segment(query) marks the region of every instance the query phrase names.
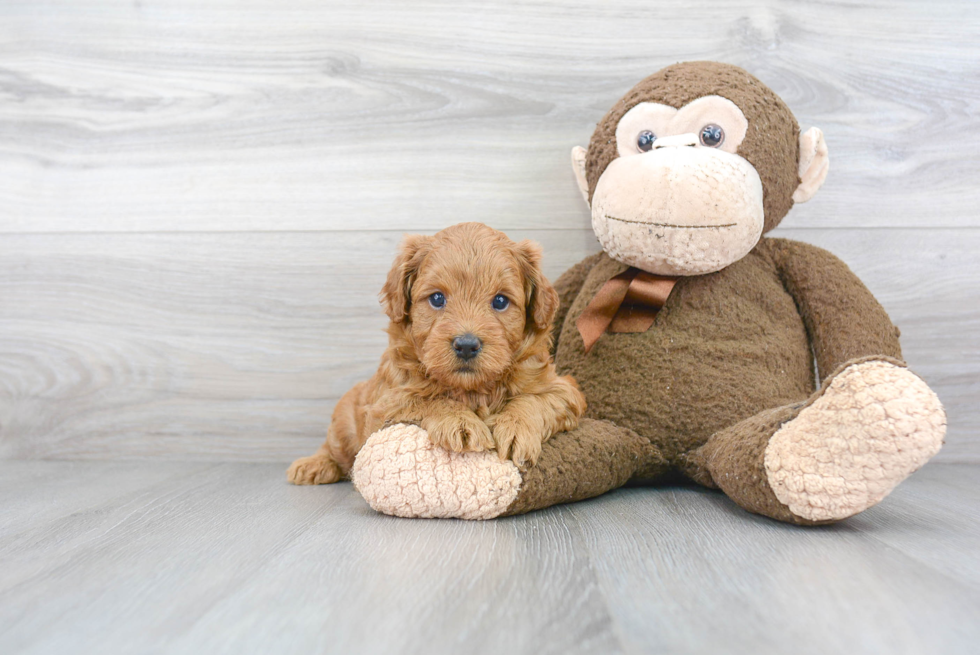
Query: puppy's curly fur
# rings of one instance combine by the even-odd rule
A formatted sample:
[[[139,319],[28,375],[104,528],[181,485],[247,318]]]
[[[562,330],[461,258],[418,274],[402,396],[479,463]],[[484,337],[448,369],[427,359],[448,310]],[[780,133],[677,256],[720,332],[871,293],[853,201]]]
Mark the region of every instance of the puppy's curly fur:
[[[356,455],[370,434],[385,426],[397,423],[413,423],[425,428],[434,444],[455,452],[496,449],[501,459],[511,459],[520,467],[536,462],[543,443],[555,433],[575,428],[587,405],[573,378],[557,376],[550,355],[552,325],[559,303],[557,292],[540,271],[541,248],[531,241],[514,242],[500,232],[478,223],[462,223],[430,236],[407,236],[382,289],[381,300],[389,319],[389,342],[376,375],[350,389],[336,405],[325,443],[316,454],[296,460],[288,470],[287,479],[294,484],[326,484],[346,478]],[[468,338],[469,348],[459,348],[463,336]]]

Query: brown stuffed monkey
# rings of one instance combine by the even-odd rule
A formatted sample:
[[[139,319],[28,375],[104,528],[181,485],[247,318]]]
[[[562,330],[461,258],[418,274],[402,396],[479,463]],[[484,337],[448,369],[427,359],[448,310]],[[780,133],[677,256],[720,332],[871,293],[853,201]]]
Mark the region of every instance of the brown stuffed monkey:
[[[562,302],[555,327],[555,362],[560,373],[573,375],[586,395],[589,410],[578,428],[549,439],[536,465],[524,471],[490,453],[452,453],[433,447],[420,427],[397,424],[373,435],[358,456],[350,476],[374,509],[399,516],[481,518],[511,515],[598,495],[633,481],[656,481],[680,474],[704,486],[721,490],[742,508],[797,525],[840,521],[872,506],[941,449],[946,417],[937,396],[902,362],[897,330],[879,303],[846,265],[828,252],[800,242],[762,236],[777,226],[795,202],[808,201],[827,176],[828,156],[822,133],[814,127],[803,133],[784,101],[743,69],[719,63],[697,62],[670,66],[643,80],[612,107],[596,128],[588,148],[573,149],[575,178],[591,209],[593,228],[604,250],[572,267],[555,282]]]

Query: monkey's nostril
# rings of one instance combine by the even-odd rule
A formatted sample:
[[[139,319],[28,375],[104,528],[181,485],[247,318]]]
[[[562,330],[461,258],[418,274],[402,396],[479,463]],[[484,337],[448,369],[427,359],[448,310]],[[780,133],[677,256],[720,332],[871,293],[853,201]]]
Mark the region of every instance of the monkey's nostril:
[[[472,359],[477,356],[482,348],[482,343],[479,338],[472,334],[468,333],[457,337],[452,342],[453,348],[457,357],[465,361]]]

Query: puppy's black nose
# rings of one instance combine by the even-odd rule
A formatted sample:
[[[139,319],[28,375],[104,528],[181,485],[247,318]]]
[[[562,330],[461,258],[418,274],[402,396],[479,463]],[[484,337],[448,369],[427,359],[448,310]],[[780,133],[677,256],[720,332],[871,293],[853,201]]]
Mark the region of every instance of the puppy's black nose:
[[[477,356],[482,348],[482,344],[479,338],[472,334],[468,333],[457,337],[453,340],[453,348],[457,357],[465,361],[472,359]]]

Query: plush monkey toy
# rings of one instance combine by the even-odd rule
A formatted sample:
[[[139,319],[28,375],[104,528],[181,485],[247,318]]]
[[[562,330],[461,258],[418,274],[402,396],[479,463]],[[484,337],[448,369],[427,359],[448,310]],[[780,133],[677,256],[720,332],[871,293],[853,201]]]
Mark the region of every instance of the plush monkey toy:
[[[524,471],[490,453],[452,453],[433,447],[420,427],[396,425],[374,434],[357,457],[351,479],[375,510],[400,516],[494,518],[596,496],[632,481],[655,482],[679,474],[706,487],[720,489],[742,508],[779,520],[805,525],[838,521],[873,506],[941,449],[946,415],[934,392],[902,362],[897,330],[877,301],[845,264],[826,251],[804,243],[762,236],[777,226],[795,202],[807,201],[821,185],[828,171],[828,151],[819,129],[803,132],[783,101],[754,77],[735,66],[700,61],[670,66],[643,80],[610,109],[593,134],[588,150],[575,148],[571,159],[580,190],[591,208],[593,228],[604,250],[572,267],[555,283],[562,301],[556,324],[555,362],[560,373],[574,375],[589,403],[580,428],[551,438],[536,465]]]

